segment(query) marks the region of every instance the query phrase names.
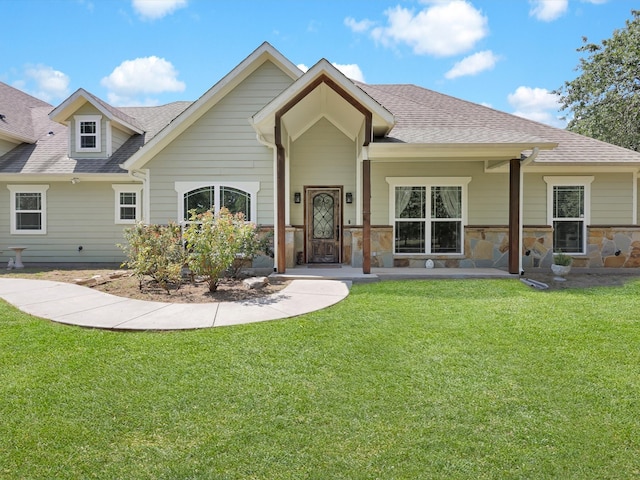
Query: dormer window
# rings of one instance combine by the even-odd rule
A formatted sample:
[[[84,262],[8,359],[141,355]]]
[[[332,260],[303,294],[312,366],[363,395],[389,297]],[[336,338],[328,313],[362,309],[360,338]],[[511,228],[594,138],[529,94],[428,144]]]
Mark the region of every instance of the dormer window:
[[[76,126],[75,130],[76,136],[76,152],[101,152],[101,116],[97,115],[78,115],[74,117]]]

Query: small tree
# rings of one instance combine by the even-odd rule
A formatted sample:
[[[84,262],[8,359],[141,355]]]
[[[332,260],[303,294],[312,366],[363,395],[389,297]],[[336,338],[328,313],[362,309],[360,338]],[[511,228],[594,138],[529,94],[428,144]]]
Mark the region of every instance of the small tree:
[[[195,274],[206,277],[210,293],[216,291],[220,279],[224,274],[244,252],[248,248],[258,242],[255,224],[247,223],[242,213],[232,214],[224,206],[216,216],[210,211],[200,214],[191,211],[191,223],[184,233],[184,237],[188,252],[188,266]],[[250,253],[255,256],[255,251]]]
[[[119,245],[127,255],[127,260],[122,264],[133,270],[139,281],[139,288],[142,289],[142,280],[145,276],[149,276],[154,280],[168,293],[170,284],[180,285],[182,278],[182,269],[186,260],[186,255],[181,242],[181,227],[173,222],[168,225],[145,225],[140,223],[135,226],[124,231],[124,236],[127,243],[123,245]]]

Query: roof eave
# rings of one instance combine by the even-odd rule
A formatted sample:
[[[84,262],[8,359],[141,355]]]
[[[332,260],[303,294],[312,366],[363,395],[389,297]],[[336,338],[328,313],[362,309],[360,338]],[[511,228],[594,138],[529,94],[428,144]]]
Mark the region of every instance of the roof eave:
[[[557,147],[557,143],[549,142],[533,143],[386,143],[374,142],[369,145],[369,158],[374,159],[409,158],[420,158],[432,160],[452,158],[484,160],[488,158],[496,160],[520,158],[522,151],[532,150],[535,146],[541,150],[550,150]]]
[[[63,124],[67,124],[68,120],[78,108],[79,108],[85,103],[89,103],[111,121],[123,127],[131,133],[141,134],[145,132],[138,127],[115,116],[107,110],[99,103],[93,100],[92,95],[80,88],[53,110],[49,114],[49,118],[53,121]]]
[[[178,135],[191,125],[207,111],[224,97],[243,80],[267,60],[274,61],[293,81],[302,75],[302,71],[267,42],[265,42],[247,57],[230,72],[220,80],[203,95],[186,109],[168,125],[163,128],[155,137],[150,140],[137,152],[132,155],[127,161],[120,165],[122,169],[131,170],[142,168],[147,161],[158,153]]]

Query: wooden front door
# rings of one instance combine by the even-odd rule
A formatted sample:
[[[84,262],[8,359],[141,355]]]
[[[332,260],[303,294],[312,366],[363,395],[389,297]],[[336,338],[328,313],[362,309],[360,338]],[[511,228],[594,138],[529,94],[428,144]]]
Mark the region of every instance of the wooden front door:
[[[341,203],[342,193],[342,187],[308,187],[305,191],[307,254],[307,263],[341,263],[341,241],[342,207]]]

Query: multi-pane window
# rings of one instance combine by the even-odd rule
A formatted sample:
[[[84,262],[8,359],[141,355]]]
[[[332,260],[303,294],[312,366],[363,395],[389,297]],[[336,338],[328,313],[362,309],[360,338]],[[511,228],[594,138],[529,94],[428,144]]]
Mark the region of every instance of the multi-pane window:
[[[545,177],[548,187],[548,212],[549,222],[553,227],[553,251],[557,253],[586,253],[586,229],[588,221],[588,211],[590,191],[590,187],[593,177]]]
[[[445,184],[437,184],[438,179],[425,179],[425,185],[401,185],[403,179],[397,178],[386,179],[393,187],[392,201],[395,248],[395,253],[402,254],[461,254],[463,246],[464,193],[468,179],[460,179],[457,185],[455,179],[441,179]],[[412,179],[414,184],[417,179]]]
[[[259,182],[231,182],[231,184],[211,184],[199,185],[189,182],[176,182],[176,191],[182,195],[180,209],[180,218],[184,221],[189,221],[193,213],[200,214],[210,210],[217,214],[222,207],[226,207],[231,213],[243,213],[247,221],[255,221],[256,209],[255,198],[259,189]]]
[[[76,150],[79,152],[101,152],[101,116],[97,115],[78,115],[74,117],[76,124]]]
[[[81,149],[96,148],[96,136],[97,130],[95,121],[80,121],[80,145]]]
[[[138,185],[113,185],[115,192],[115,223],[130,224],[140,220],[141,219],[140,202],[141,198],[142,186]]]
[[[585,230],[584,226],[584,186],[580,185],[575,185],[571,186],[553,186],[553,237],[554,251],[558,252],[575,253],[582,253],[583,251]]]
[[[8,187],[11,193],[11,199],[10,203],[11,213],[11,234],[42,234],[46,233],[46,192],[49,185],[9,185]]]

